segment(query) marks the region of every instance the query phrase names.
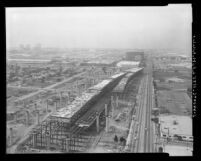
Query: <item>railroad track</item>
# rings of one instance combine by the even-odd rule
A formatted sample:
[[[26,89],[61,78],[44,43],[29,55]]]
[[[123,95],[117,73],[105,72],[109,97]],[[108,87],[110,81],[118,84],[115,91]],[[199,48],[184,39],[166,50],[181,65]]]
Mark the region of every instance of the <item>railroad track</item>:
[[[150,78],[150,76],[148,76],[148,80],[147,95],[147,104],[146,109],[147,107],[146,111],[147,109],[146,113],[146,117],[145,128],[146,128],[145,133],[145,137],[144,141],[145,139],[144,144],[145,142],[144,148],[144,152],[152,152],[152,145],[153,145],[151,141],[151,129],[152,131],[151,124],[151,111],[152,103],[151,86],[150,81],[151,83]]]
[[[137,135],[138,133],[137,138],[136,152],[143,152],[144,150],[143,148],[144,146],[145,129],[145,123],[146,119],[145,121],[146,117],[145,118],[146,114],[146,98],[147,92],[146,94],[147,90],[146,91],[147,87],[147,77],[145,77],[144,80],[144,84],[142,93],[141,98],[141,103],[139,107],[140,107],[139,112],[139,118],[138,122],[139,120]]]
[[[149,71],[149,72],[142,80],[142,82],[139,91],[140,95],[139,102],[139,106],[136,112],[136,120],[134,123],[134,129],[131,146],[131,152],[144,152],[148,153],[149,152],[153,152],[154,145],[153,142],[153,129],[151,120],[152,100],[152,83],[151,71]]]
[[[145,82],[146,83],[144,78],[143,77],[140,88],[139,89],[139,93],[140,95],[138,108],[136,110],[136,118],[135,118],[138,122],[135,121],[134,124],[134,129],[131,145],[131,152],[138,152],[139,146],[139,131],[141,130],[141,126],[140,125],[142,122],[142,117],[143,111],[142,113],[144,103],[144,99],[142,99],[145,88],[142,88],[145,86]]]
[[[151,119],[152,102],[152,77],[151,72],[153,71],[149,71],[148,75],[147,76],[147,90],[146,97],[147,101],[146,108],[146,115],[145,119],[146,119],[145,126],[145,130],[144,147],[144,152],[150,153],[148,152],[153,152],[153,129]],[[150,67],[149,69],[151,69]]]

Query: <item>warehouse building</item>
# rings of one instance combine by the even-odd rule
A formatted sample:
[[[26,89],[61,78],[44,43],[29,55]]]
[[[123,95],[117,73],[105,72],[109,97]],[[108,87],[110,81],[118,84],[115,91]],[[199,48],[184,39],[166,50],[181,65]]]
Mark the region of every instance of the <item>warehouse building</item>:
[[[131,61],[142,61],[144,58],[144,52],[127,52],[126,55],[126,60]]]

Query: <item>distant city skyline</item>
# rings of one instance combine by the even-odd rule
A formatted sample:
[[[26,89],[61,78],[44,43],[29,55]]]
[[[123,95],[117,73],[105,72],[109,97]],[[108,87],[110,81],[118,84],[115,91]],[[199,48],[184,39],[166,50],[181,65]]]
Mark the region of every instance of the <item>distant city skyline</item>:
[[[73,48],[118,48],[155,49],[180,49],[184,51],[191,52],[191,35],[192,9],[190,4],[180,4],[178,5],[171,5],[164,7],[53,7],[48,7],[44,8],[40,7],[34,8],[6,8],[6,32],[7,48],[12,47],[17,47],[21,44],[28,44],[32,47],[39,43],[44,47]]]

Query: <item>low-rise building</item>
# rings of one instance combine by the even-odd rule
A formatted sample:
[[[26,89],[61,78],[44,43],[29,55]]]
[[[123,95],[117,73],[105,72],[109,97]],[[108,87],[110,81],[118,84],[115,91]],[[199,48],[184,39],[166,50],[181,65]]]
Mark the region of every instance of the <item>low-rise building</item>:
[[[167,138],[174,141],[174,140],[185,141],[193,141],[192,130],[192,118],[188,116],[169,115],[160,115],[159,119],[160,127],[161,137],[166,139]]]

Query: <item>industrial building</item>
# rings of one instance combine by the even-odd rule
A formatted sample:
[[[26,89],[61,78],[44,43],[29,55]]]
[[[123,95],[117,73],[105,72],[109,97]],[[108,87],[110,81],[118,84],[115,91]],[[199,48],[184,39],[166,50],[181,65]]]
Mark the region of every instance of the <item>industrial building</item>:
[[[168,139],[175,141],[173,140],[180,141],[188,141],[192,142],[193,141],[192,130],[192,119],[188,116],[169,115],[168,115],[160,115],[159,119],[160,125],[161,137],[166,138],[170,138]]]
[[[81,63],[81,66],[109,66],[110,67],[115,66],[115,65],[117,61],[113,60],[107,60],[109,59],[106,60],[103,59],[99,60],[93,60],[86,62]]]
[[[121,61],[117,63],[116,66],[121,69],[124,69],[135,68],[139,67],[140,62],[138,61]]]
[[[144,52],[139,51],[141,52],[137,51],[139,52],[135,51],[132,51],[134,52],[127,52],[126,55],[126,60],[131,61],[140,61],[144,59]]]

